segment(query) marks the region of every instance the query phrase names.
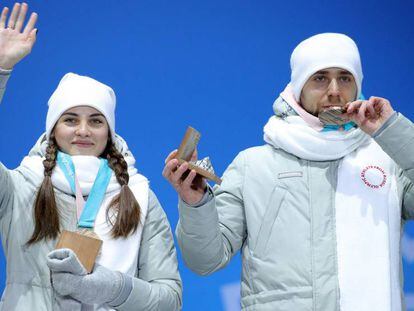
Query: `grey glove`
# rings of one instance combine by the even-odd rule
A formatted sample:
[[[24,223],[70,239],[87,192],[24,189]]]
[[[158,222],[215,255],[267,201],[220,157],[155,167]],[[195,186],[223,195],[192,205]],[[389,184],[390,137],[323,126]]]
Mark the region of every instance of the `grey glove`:
[[[68,272],[77,275],[86,275],[87,271],[80,262],[75,253],[71,249],[65,248],[57,249],[50,252],[47,256],[47,264],[51,271],[56,272]]]
[[[75,253],[69,249],[58,249],[49,253],[47,257],[47,263],[51,271],[63,271],[68,270],[72,273],[80,275],[85,275],[86,271],[83,266],[78,264],[78,260]],[[53,295],[54,306],[59,310],[64,311],[81,311],[82,307],[82,303],[78,301],[69,296],[63,296],[56,292],[53,282],[53,273],[51,273],[51,279],[52,287],[54,288]]]
[[[94,270],[91,274],[87,274],[85,269],[79,261],[76,255],[69,249],[57,249],[48,254],[47,264],[51,270],[53,287],[58,294],[62,296],[69,296],[83,303],[90,304],[108,304],[111,306],[117,306],[123,303],[129,296],[132,290],[132,279],[120,272],[110,270],[102,266],[95,264]]]
[[[53,310],[68,311],[81,311],[82,309],[82,303],[68,296],[59,296],[61,295],[55,293],[54,296],[54,301]]]

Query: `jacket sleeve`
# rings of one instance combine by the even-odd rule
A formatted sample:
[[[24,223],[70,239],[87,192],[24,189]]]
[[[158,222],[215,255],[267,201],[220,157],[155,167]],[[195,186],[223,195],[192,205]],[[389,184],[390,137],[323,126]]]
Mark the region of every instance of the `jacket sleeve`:
[[[1,103],[5,90],[4,88],[0,88],[0,103]],[[0,78],[1,80],[1,76]]]
[[[11,211],[12,205],[12,201],[14,190],[14,184],[12,178],[13,172],[9,171],[1,162],[0,165],[0,216],[1,232],[7,232],[4,221],[5,215]],[[11,70],[4,70],[0,68],[0,103],[1,103],[6,86],[8,80],[10,75]]]
[[[125,302],[116,308],[117,310],[168,311],[180,310],[182,303],[182,285],[180,276],[178,270],[177,258],[170,226],[166,216],[159,202],[154,193],[150,189],[149,200],[149,206],[143,230],[138,262],[138,268],[137,277],[133,279],[133,288],[130,295]]]
[[[9,79],[11,70],[4,70],[0,68],[0,103],[1,103],[5,90],[8,79]]]
[[[199,274],[204,275],[210,274],[226,265],[232,257],[241,247],[247,235],[243,200],[243,196],[242,198],[245,167],[243,153],[240,153],[224,173],[222,184],[214,186],[214,196],[205,204],[197,207],[193,207],[180,200],[179,205],[179,222],[177,226],[176,233],[178,241],[185,263],[190,269]]]
[[[413,185],[414,181],[414,124],[400,113],[398,117],[385,128],[381,132],[375,139],[376,141],[389,156],[396,162],[400,169],[398,179],[399,177],[399,183],[403,193],[402,212],[403,219],[414,219],[414,189]]]
[[[1,162],[0,165],[0,219],[1,221],[6,214],[11,209],[12,205],[12,201],[14,190],[14,186],[12,180],[11,173]]]

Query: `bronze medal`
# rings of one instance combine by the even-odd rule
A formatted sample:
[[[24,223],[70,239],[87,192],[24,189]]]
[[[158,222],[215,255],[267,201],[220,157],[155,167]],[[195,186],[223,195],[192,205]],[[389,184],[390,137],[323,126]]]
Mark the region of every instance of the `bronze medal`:
[[[99,238],[94,231],[86,228],[80,228],[75,232],[71,231],[63,230],[59,239],[56,245],[56,249],[61,248],[69,248],[75,253],[82,264],[89,273],[91,273],[93,269],[96,259],[100,251],[103,241],[99,239]]]
[[[347,122],[347,121],[342,118],[341,115],[345,113],[347,109],[340,107],[332,107],[330,108],[319,112],[318,117],[321,122],[325,125],[342,125]]]

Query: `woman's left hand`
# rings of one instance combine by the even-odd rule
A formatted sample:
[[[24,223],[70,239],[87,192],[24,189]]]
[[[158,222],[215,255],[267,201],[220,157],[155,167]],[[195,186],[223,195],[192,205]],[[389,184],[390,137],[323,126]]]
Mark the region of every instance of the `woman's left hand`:
[[[390,103],[387,99],[379,97],[371,97],[367,100],[358,100],[347,104],[346,107],[347,111],[346,112],[347,117],[352,121],[353,121],[367,134],[371,135],[377,131],[388,119],[394,112],[394,111]]]
[[[95,263],[93,273],[87,274],[85,269],[73,251],[69,249],[58,249],[49,253],[47,257],[47,264],[51,271],[52,283],[53,289],[59,294],[63,296],[69,296],[83,303],[90,304],[101,304],[110,303],[120,296],[124,286],[124,277],[122,273],[113,271]]]

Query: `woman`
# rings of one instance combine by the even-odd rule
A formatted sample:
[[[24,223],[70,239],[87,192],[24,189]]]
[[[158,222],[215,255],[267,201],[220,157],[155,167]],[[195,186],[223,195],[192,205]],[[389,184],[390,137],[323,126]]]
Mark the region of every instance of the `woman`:
[[[7,284],[0,306],[0,310],[176,310],[181,308],[181,284],[170,226],[157,199],[148,186],[148,180],[134,169],[135,161],[124,140],[115,134],[115,94],[111,88],[91,78],[70,73],[64,76],[49,101],[45,132],[16,170],[9,170],[0,164],[0,230],[7,261]],[[28,6],[24,4],[15,4],[9,18],[7,8],[3,9],[0,20],[0,99],[3,94],[6,82],[14,65],[29,53],[36,39],[36,23],[37,15],[33,12],[23,31],[23,26]],[[62,230],[93,232],[103,243],[92,272],[88,274],[73,251],[69,249],[54,249]]]

